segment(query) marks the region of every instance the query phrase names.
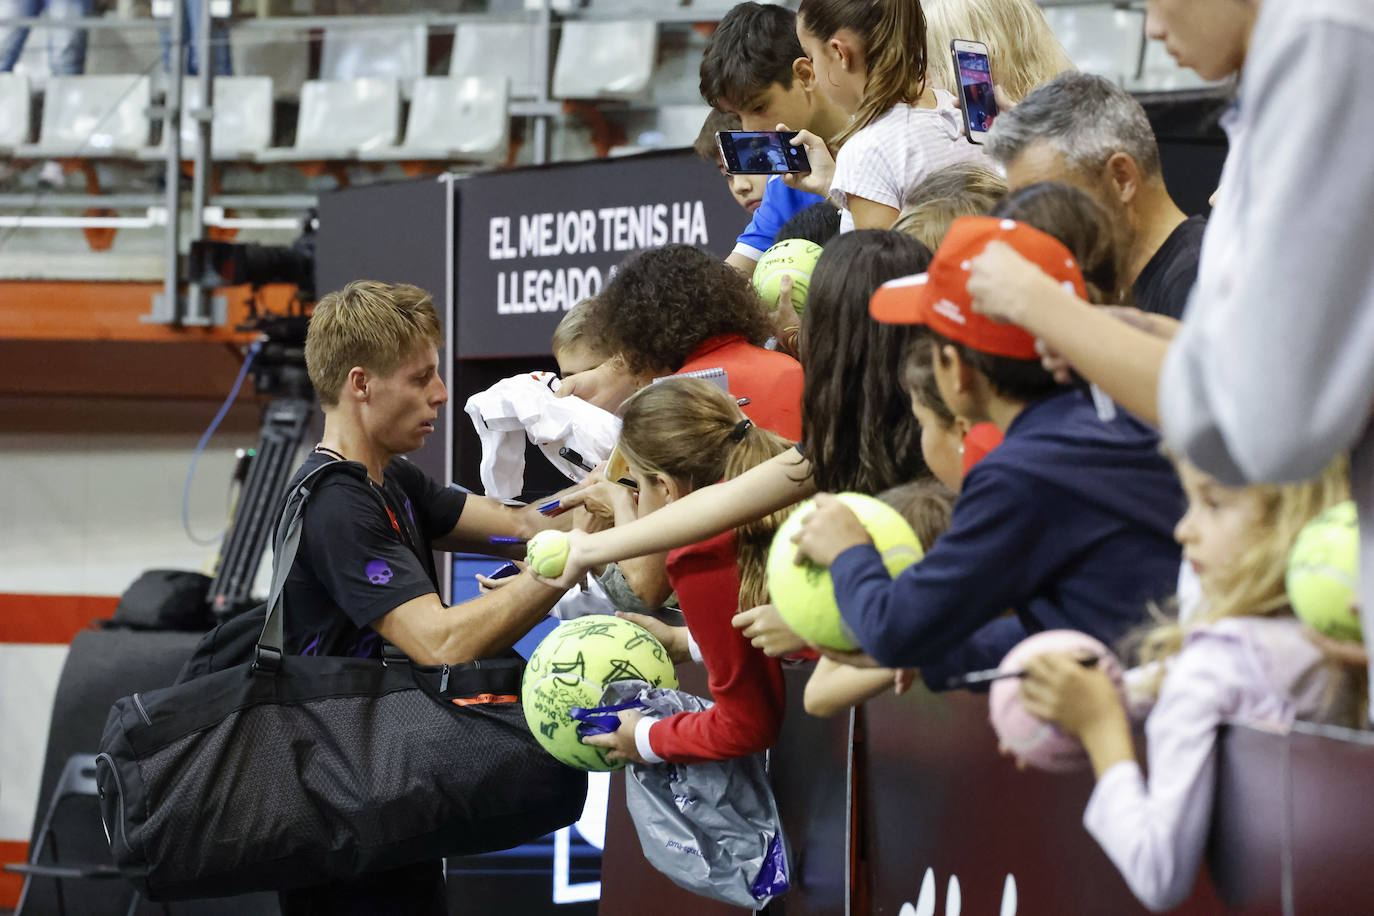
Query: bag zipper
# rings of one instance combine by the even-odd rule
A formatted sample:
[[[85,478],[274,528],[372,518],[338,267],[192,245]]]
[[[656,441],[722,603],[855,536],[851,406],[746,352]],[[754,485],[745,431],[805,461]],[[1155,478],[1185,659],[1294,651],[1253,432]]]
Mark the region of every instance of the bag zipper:
[[[441,671],[441,676],[439,688],[439,691],[442,695],[446,690],[448,685],[450,668],[448,664],[443,664]]]
[[[132,698],[137,710],[146,725],[150,726],[153,724],[144,706],[139,693],[133,693]]]

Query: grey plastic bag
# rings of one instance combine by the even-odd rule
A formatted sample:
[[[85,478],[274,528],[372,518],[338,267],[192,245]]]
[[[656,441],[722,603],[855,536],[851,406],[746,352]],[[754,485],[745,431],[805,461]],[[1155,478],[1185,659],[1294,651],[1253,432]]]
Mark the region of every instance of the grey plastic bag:
[[[743,758],[692,764],[629,764],[626,770],[626,800],[647,860],[677,884],[700,895],[756,910],[789,888],[790,865],[780,816],[766,772],[762,753]],[[712,702],[678,690],[645,687],[642,682],[622,682],[610,687],[602,703],[616,703],[635,698],[648,714],[661,717],[710,709]]]

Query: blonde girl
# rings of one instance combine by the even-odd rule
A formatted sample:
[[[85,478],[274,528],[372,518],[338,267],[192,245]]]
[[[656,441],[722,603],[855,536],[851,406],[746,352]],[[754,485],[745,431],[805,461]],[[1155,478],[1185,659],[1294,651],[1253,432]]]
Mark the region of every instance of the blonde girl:
[[[1352,721],[1354,688],[1303,634],[1287,603],[1284,584],[1287,554],[1301,528],[1324,509],[1350,497],[1347,468],[1343,459],[1310,483],[1229,488],[1188,464],[1178,466],[1189,504],[1174,533],[1200,577],[1205,603],[1184,625],[1169,623],[1145,636],[1140,659],[1156,671],[1157,696],[1145,724],[1149,780],[1137,764],[1129,725],[1115,688],[1103,674],[1062,655],[1040,657],[1029,662],[1021,694],[1027,710],[1080,736],[1092,760],[1097,782],[1083,821],[1146,908],[1165,911],[1185,900],[1193,886],[1211,822],[1219,726],[1234,718],[1282,728],[1296,719]]]
[[[767,602],[765,566],[772,535],[787,513],[783,510],[667,554],[667,572],[687,627],[668,627],[649,617],[622,615],[654,631],[676,662],[697,659],[705,664],[714,705],[708,710],[658,720],[631,712],[621,713],[622,725],[616,733],[586,738],[585,742],[611,748],[608,759],[685,763],[741,757],[766,749],[776,741],[785,710],[781,664],[757,650],[730,623],[736,612]],[[626,401],[618,450],[638,488],[641,517],[721,480],[730,480],[792,448],[792,443],[746,419],[732,397],[710,382],[689,378],[673,378],[647,386]]]
[[[995,84],[999,94],[999,102],[1017,104],[1035,88],[1063,72],[1075,69],[1063,47],[1051,30],[1039,5],[1031,0],[924,0],[923,6],[927,20],[927,50],[931,83],[954,94],[959,91],[950,53],[950,42],[956,39],[980,41],[987,45]]]

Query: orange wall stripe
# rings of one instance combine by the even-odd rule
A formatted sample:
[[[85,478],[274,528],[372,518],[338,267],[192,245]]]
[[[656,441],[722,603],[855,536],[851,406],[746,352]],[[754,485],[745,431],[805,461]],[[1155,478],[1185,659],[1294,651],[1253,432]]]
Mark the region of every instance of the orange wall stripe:
[[[13,908],[17,905],[22,885],[22,876],[0,872],[0,908]],[[27,861],[28,843],[16,841],[0,841],[0,864],[22,863]]]
[[[77,633],[87,628],[94,619],[110,619],[118,603],[119,598],[103,596],[0,594],[0,642],[13,643],[69,644]]]
[[[151,310],[152,296],[163,291],[159,283],[56,281],[0,281],[0,338],[62,340],[187,341],[249,341],[253,335],[234,331],[235,326],[247,319],[250,288],[245,286],[216,289],[214,295],[224,295],[228,304],[227,325],[204,328],[178,328],[142,321]],[[281,315],[287,312],[296,288],[281,284],[263,287],[262,300],[268,309]]]

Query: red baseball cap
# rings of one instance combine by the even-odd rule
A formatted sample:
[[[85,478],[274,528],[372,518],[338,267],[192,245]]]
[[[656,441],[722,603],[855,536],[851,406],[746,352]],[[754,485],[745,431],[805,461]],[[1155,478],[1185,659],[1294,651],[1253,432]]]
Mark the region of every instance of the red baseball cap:
[[[1017,325],[1000,323],[974,311],[967,287],[971,259],[980,255],[993,240],[1005,242],[1079,297],[1087,299],[1082,272],[1069,250],[1058,240],[1021,222],[993,217],[966,217],[954,220],[925,273],[892,280],[877,288],[870,301],[870,315],[880,322],[896,324],[922,324],[948,338],[983,353],[1019,359],[1038,359],[1034,337]]]

